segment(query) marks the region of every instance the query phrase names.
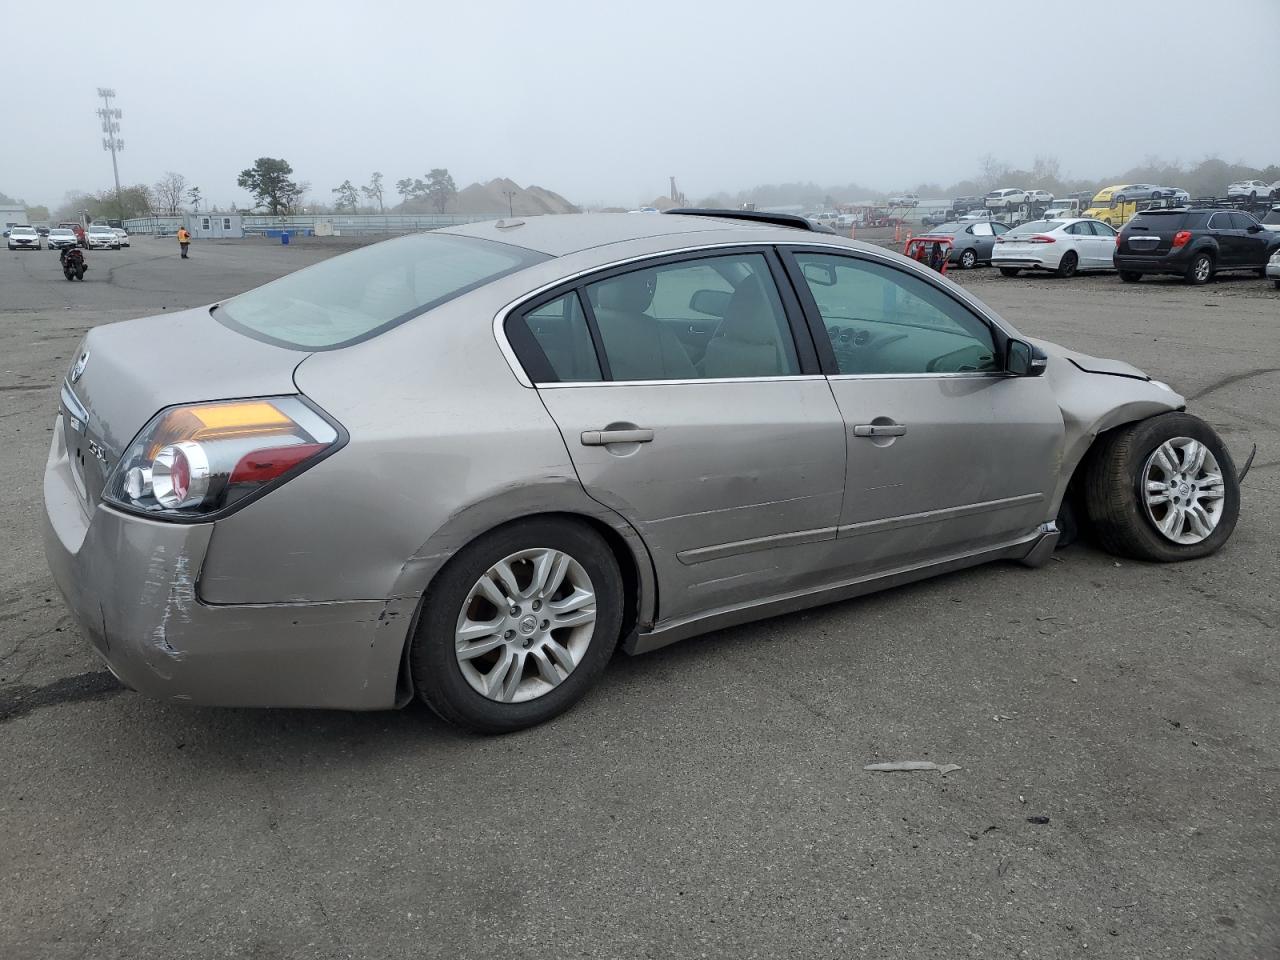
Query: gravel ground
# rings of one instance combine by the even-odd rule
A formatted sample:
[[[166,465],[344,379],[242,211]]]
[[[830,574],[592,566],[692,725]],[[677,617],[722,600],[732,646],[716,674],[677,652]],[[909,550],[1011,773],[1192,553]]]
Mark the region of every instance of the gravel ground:
[[[867,598],[708,635],[637,659],[618,657],[597,692],[570,714],[537,730],[491,740],[457,734],[420,708],[381,714],[195,709],[154,702],[120,689],[78,636],[47,574],[38,537],[40,481],[60,376],[88,326],[218,299],[346,248],[338,243],[198,243],[184,264],[173,242],[138,238],[130,251],[92,253],[85,283],[64,282],[52,253],[0,254],[0,529],[0,890],[0,956],[8,960],[93,957],[492,957],[1256,958],[1280,956],[1280,833],[1275,829],[1280,766],[1280,574],[1280,294],[1258,279],[1230,280],[1199,289],[1161,280],[1122,286],[1115,276],[1005,279],[988,269],[952,274],[1027,333],[1134,363],[1193,398],[1191,409],[1217,425],[1238,457],[1258,443],[1235,538],[1208,561],[1165,567],[1116,561],[1083,544],[1063,550],[1041,571],[997,564]],[[908,759],[960,764],[954,773],[864,773],[864,763]]]

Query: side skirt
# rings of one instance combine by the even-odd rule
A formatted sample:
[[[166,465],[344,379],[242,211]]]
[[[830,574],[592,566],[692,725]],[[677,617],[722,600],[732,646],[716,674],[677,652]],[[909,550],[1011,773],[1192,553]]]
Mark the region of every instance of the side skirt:
[[[884,573],[836,582],[813,590],[783,594],[755,602],[714,610],[707,613],[658,624],[650,631],[633,634],[623,640],[622,649],[631,655],[646,653],[699,634],[857,597],[954,571],[998,560],[1018,560],[1029,566],[1042,566],[1052,553],[1059,536],[1056,524],[1051,522],[1041,526],[1031,535],[1004,545],[901,568]]]

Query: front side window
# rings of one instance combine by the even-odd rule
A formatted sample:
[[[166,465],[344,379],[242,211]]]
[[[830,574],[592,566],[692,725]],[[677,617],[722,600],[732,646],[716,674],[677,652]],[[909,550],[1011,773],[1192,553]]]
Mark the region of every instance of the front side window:
[[[1097,221],[1087,221],[1088,226],[1091,228],[1094,235],[1101,237],[1112,238],[1116,237],[1116,230],[1107,224]]]
[[[991,223],[985,222],[976,224],[969,232],[977,236],[991,236],[994,232]]]
[[[756,253],[684,261],[635,271],[587,285],[586,291],[613,381],[712,379],[798,375],[800,369],[784,309],[765,257]]]
[[[992,371],[999,369],[992,332],[982,320],[929,282],[892,267],[869,261],[827,254],[799,252],[794,255],[814,300],[833,349],[839,374],[908,374]]]

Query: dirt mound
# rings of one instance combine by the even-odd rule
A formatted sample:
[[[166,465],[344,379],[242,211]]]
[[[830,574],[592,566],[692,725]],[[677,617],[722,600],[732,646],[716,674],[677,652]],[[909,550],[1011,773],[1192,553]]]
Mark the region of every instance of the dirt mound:
[[[577,207],[555,192],[536,186],[524,188],[508,178],[497,178],[484,184],[474,183],[460,190],[447,212],[467,215],[500,217],[509,215],[526,216],[580,212]]]

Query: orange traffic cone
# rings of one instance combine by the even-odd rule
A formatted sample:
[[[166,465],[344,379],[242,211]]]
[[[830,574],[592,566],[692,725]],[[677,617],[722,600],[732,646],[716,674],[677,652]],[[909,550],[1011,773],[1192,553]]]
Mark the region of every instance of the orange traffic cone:
[[[895,222],[895,229],[894,242],[897,243],[901,242],[901,225],[900,221]]]

